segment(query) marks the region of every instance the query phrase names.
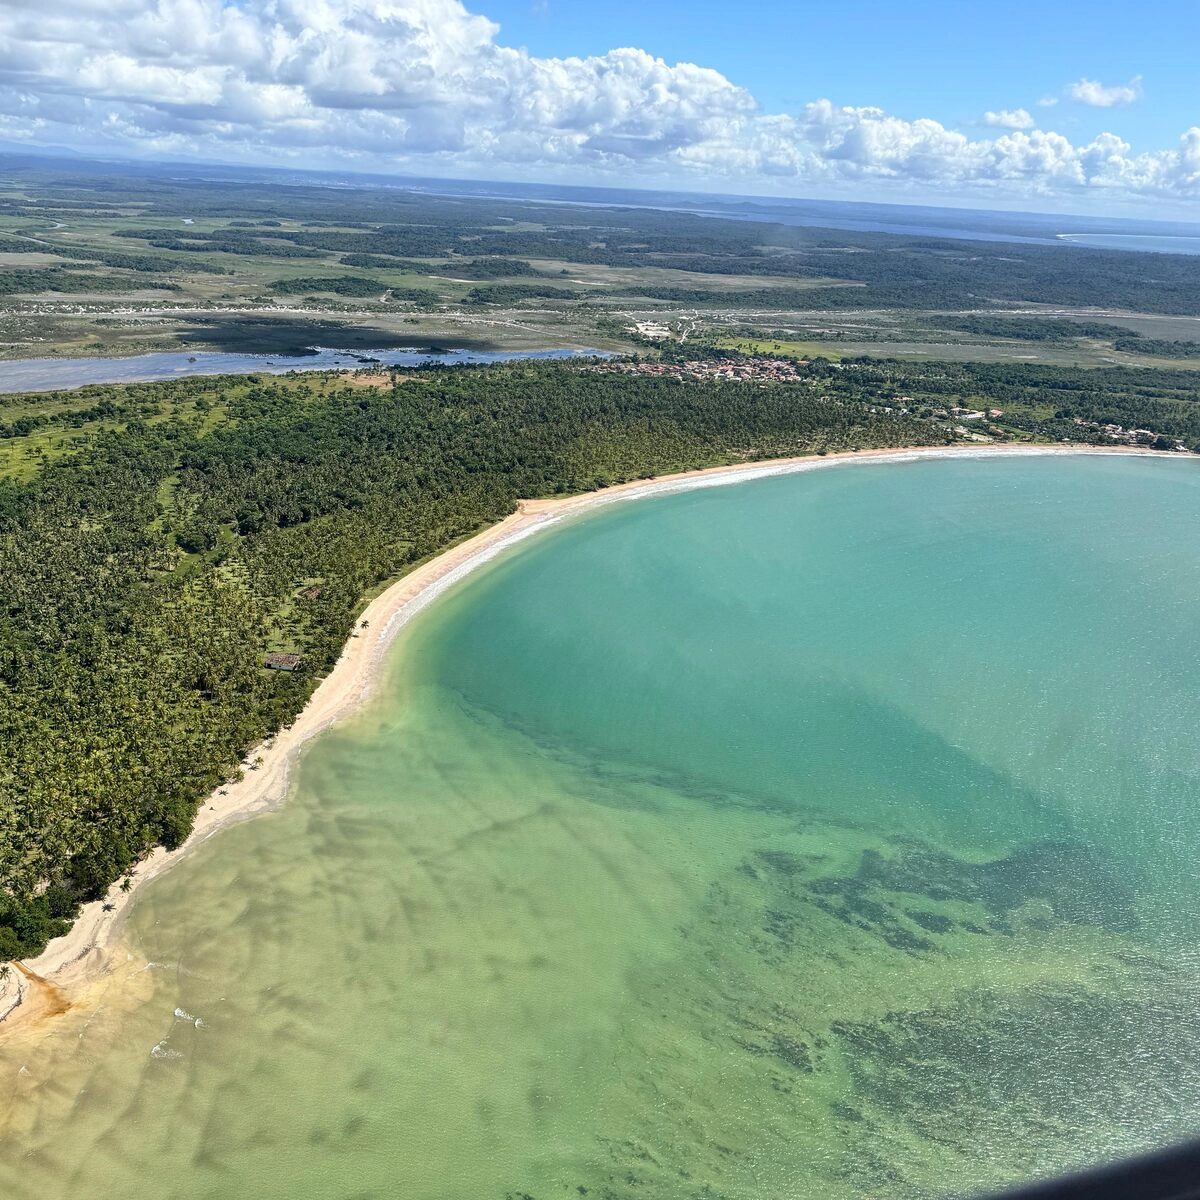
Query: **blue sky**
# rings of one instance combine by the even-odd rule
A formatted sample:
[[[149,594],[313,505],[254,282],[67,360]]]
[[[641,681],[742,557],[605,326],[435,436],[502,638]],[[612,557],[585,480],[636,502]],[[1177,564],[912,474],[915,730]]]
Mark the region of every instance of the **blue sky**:
[[[1103,0],[1008,0],[1003,4],[862,0],[820,4],[755,0],[289,0],[0,0],[0,142],[69,147],[110,156],[236,162],[360,171],[1082,212],[1200,219],[1200,94],[1194,57],[1200,44],[1200,3],[1164,0],[1136,6]]]
[[[670,62],[689,61],[715,68],[753,93],[767,111],[792,111],[821,96],[841,105],[880,107],[907,119],[930,117],[963,128],[988,111],[1034,107],[1081,77],[1121,84],[1141,75],[1144,98],[1114,113],[1077,104],[1062,104],[1046,123],[1085,140],[1111,128],[1140,150],[1152,150],[1175,140],[1185,128],[1200,123],[1200,2],[1155,0],[1139,5],[1101,0],[1006,0],[1002,3],[858,0],[818,3],[754,0],[734,6],[726,0],[485,0],[474,7],[501,25],[499,40],[540,56],[601,54],[617,46],[637,46]]]

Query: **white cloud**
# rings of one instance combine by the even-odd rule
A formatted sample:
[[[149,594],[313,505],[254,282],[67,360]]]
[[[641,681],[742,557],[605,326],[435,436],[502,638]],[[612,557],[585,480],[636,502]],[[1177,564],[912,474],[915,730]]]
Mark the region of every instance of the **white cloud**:
[[[1142,91],[1142,77],[1136,76],[1128,84],[1106,85],[1085,77],[1069,85],[1065,91],[1066,96],[1075,101],[1092,107],[1109,108],[1131,103],[1140,98]]]
[[[876,108],[840,106],[819,99],[790,114],[765,113],[750,93],[712,69],[685,63],[672,65],[632,47],[587,57],[542,58],[503,44],[498,26],[455,0],[64,0],[35,7],[27,0],[0,0],[0,135],[113,152],[478,175],[544,175],[631,185],[648,180],[745,189],[758,181],[796,190],[879,181],[906,188],[964,187],[990,196],[1024,198],[1111,189],[1188,199],[1200,198],[1200,128],[1187,131],[1177,147],[1137,156],[1112,133],[1079,146],[1057,133],[1039,131],[1026,109],[985,114],[996,135],[973,139],[932,119],[906,120]],[[1112,90],[1084,80],[1073,87],[1117,102],[1140,81]]]
[[[1012,110],[987,111],[983,116],[983,123],[989,126],[1020,130],[1026,130],[1034,128],[1036,124],[1035,118],[1024,108]]]

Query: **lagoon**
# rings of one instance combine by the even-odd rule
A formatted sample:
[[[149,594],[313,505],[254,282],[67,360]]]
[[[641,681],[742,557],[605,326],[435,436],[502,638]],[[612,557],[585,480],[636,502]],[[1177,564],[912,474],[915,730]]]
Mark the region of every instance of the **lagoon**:
[[[353,370],[368,368],[413,368],[502,362],[523,359],[566,359],[582,357],[609,357],[605,351],[559,349],[514,351],[377,349],[349,350],[314,346],[305,355],[272,355],[209,351],[163,352],[123,357],[67,357],[0,361],[0,394],[53,391],[95,384],[109,384],[228,374],[286,374],[294,371]]]
[[[127,933],[137,972],[18,1058],[0,1042],[8,1119],[0,1143],[0,1192],[11,1197],[393,1197],[911,1197],[952,1195],[1159,1143],[1200,1128],[1200,896],[1191,862],[1200,825],[1195,662],[1200,651],[1200,475],[1193,461],[1085,455],[856,465],[614,505],[530,539],[455,588],[404,631],[374,701],[310,748],[285,809],[219,836],[142,894]]]
[[[1062,233],[1056,236],[1061,240],[1077,246],[1115,250],[1178,255],[1200,255],[1200,236],[1192,235],[1139,234],[1127,233],[1090,233]]]

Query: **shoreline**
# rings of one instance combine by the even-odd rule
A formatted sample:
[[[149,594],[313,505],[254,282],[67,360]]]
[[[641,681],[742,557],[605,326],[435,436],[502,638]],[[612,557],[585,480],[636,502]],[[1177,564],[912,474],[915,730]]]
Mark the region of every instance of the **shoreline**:
[[[291,724],[245,754],[244,777],[218,790],[201,803],[191,835],[172,853],[160,847],[136,866],[131,889],[123,893],[115,882],[104,899],[85,904],[68,935],[54,940],[38,958],[14,965],[0,985],[0,1042],[15,1029],[38,1027],[75,1006],[73,997],[133,958],[120,944],[120,933],[140,890],[224,829],[279,807],[288,797],[293,769],[308,742],[367,702],[379,679],[386,654],[400,631],[448,589],[513,546],[573,516],[603,505],[856,463],[905,462],[954,457],[981,458],[1014,456],[1109,455],[1180,458],[1180,454],[1137,447],[1101,447],[1082,445],[985,445],[980,444],[835,452],[707,468],[626,483],[579,495],[518,502],[517,512],[444,551],[385,588],[356,618],[356,627],[331,671],[321,680],[306,706]]]

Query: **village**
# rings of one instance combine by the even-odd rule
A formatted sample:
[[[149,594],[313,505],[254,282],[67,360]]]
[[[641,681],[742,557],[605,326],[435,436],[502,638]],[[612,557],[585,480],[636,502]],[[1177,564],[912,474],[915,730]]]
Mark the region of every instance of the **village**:
[[[598,373],[617,373],[675,379],[681,382],[746,382],[759,384],[797,382],[803,378],[801,370],[806,364],[805,360],[788,360],[760,357],[695,360],[683,362],[618,362],[595,365],[585,369]]]
[[[1091,422],[1076,416],[1073,420],[1076,426],[1101,433],[1110,441],[1117,444],[1151,446],[1157,449],[1167,449],[1182,452],[1188,451],[1188,446],[1176,437],[1147,429],[1127,429],[1120,424]]]

